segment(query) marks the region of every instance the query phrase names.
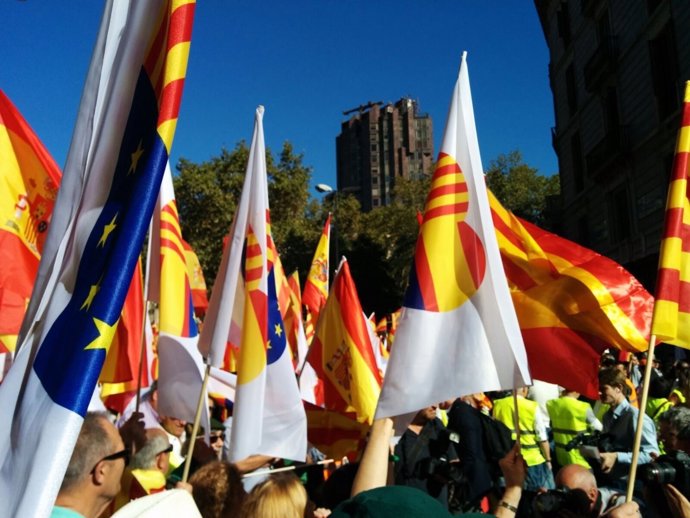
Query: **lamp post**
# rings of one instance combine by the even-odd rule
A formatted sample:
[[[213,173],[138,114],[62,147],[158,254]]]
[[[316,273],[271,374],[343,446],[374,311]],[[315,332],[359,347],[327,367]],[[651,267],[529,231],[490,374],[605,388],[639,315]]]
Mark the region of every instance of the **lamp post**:
[[[338,202],[338,191],[327,184],[323,183],[318,183],[320,184],[316,184],[315,189],[320,193],[327,194],[332,194],[334,198],[334,207],[332,223],[334,238],[334,247],[336,262],[334,268],[337,268],[337,261],[339,261],[338,248],[337,218]]]

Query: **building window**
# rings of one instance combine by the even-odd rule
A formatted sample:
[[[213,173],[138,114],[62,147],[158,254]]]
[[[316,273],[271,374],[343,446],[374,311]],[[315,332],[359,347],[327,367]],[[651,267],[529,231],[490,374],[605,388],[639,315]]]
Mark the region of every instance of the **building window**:
[[[571,62],[566,71],[565,79],[566,83],[566,90],[569,113],[571,117],[576,113],[577,109],[577,93],[574,66]]]
[[[659,117],[662,121],[675,112],[679,105],[679,98],[677,86],[679,73],[675,40],[670,21],[659,34],[649,42],[649,47],[653,87]]]
[[[579,133],[575,132],[571,138],[571,149],[573,173],[573,180],[576,194],[580,192],[584,189],[584,165],[581,141]]]
[[[561,37],[563,41],[564,47],[569,47],[571,40],[571,26],[569,13],[568,8],[568,4],[565,2],[557,12],[557,20],[559,36]]]
[[[630,226],[630,213],[627,190],[624,185],[617,188],[609,194],[608,207],[609,211],[609,219],[611,223],[610,233],[613,243],[620,242],[630,237],[631,233]]]
[[[378,185],[379,183],[379,178],[377,177],[373,177],[372,180],[372,184],[374,185]]]

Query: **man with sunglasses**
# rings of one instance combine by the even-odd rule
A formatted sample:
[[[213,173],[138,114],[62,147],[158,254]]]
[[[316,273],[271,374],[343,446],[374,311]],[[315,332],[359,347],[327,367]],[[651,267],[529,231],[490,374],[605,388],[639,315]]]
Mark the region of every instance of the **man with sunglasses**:
[[[113,503],[112,511],[116,511],[129,502],[147,495],[161,492],[166,489],[166,475],[168,471],[170,455],[172,447],[164,430],[157,428],[145,430],[146,440],[142,447],[133,455],[131,461],[122,478],[122,488]]]
[[[89,412],[85,418],[50,518],[97,518],[103,512],[120,490],[120,479],[129,460],[129,453],[115,426],[108,419],[105,413]]]

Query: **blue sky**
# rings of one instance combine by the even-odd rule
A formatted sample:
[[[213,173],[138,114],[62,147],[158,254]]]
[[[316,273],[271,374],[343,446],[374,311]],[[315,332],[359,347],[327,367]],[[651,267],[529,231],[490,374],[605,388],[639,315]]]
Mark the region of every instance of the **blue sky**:
[[[198,163],[218,154],[222,147],[232,148],[240,139],[251,140],[254,108],[259,104],[265,105],[264,127],[267,145],[276,152],[287,139],[313,168],[313,183],[325,182],[335,186],[335,139],[345,118],[341,112],[369,101],[394,101],[405,95],[419,100],[420,109],[433,117],[435,148],[437,153],[462,51],[468,50],[468,62],[482,159],[485,165],[499,154],[520,148],[527,162],[545,175],[557,172],[557,159],[551,146],[550,127],[554,125],[552,99],[548,81],[548,52],[533,2],[526,0],[263,0],[200,0],[197,6],[186,86],[172,154],[173,164],[182,156]],[[2,59],[0,69],[0,86],[24,115],[61,167],[65,162],[82,88],[103,7],[97,0],[1,0],[0,5]]]

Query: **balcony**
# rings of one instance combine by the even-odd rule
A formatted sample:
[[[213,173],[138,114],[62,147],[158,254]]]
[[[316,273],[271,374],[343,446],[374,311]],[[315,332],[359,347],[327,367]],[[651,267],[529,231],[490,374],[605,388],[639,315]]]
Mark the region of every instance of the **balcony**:
[[[593,92],[597,91],[601,85],[605,83],[607,79],[611,77],[616,70],[618,59],[618,50],[617,39],[614,35],[601,39],[599,46],[584,67],[584,71],[585,85],[588,91]]]
[[[615,127],[604,136],[586,155],[586,166],[588,174],[591,179],[600,181],[611,179],[616,175],[617,171],[625,167],[627,160],[629,148],[629,142],[627,126],[620,125]]]

